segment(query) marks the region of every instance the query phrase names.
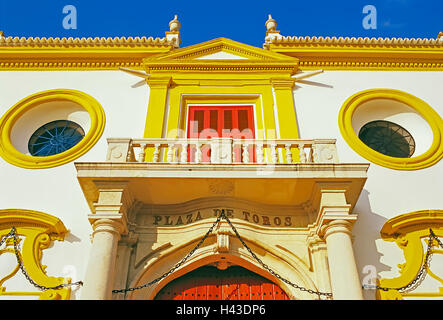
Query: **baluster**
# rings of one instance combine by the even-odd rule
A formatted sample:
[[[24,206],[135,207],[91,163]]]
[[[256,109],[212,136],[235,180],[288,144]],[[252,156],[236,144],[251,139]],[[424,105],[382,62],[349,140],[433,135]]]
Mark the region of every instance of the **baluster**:
[[[257,162],[260,164],[262,164],[264,161],[263,146],[263,143],[258,143],[256,147],[257,151]]]
[[[241,151],[242,148],[241,141],[233,139],[232,150],[232,163],[238,162],[236,163],[243,161],[241,160],[242,156]]]
[[[314,162],[319,162],[318,160],[317,145],[314,143],[312,143],[310,153],[309,162],[311,162],[316,163]]]
[[[287,163],[291,163],[293,162],[291,148],[291,144],[285,144],[286,156]]]
[[[135,152],[132,145],[131,145],[126,155],[126,162],[131,162],[133,158],[135,159],[136,155],[135,157]],[[137,158],[136,161],[138,160]]]
[[[197,143],[195,144],[196,148],[195,155],[195,160],[194,158],[195,163],[201,163],[202,161],[202,151],[201,149],[202,145],[201,143]]]
[[[249,161],[249,152],[248,147],[249,149],[249,144],[250,143],[246,142],[242,145],[243,152],[242,155],[242,159],[243,163],[248,163]]]
[[[174,145],[173,143],[169,143],[168,145],[167,160],[168,163],[172,163],[173,162],[174,152]]]
[[[273,164],[277,163],[278,161],[276,147],[277,145],[275,143],[271,143],[270,145],[271,149],[271,160]]]
[[[183,163],[187,163],[188,161],[188,155],[187,148],[188,144],[187,142],[183,142],[181,143],[182,149],[181,147],[180,162]]]
[[[305,146],[304,144],[300,144],[299,147],[299,152],[300,162],[302,163],[306,163],[306,156],[305,149],[304,151]]]
[[[158,143],[154,145],[153,161],[154,162],[158,162],[159,158],[159,151],[160,143],[159,145]]]
[[[236,148],[235,147],[235,143],[233,143],[232,148],[232,163],[235,163],[236,161],[236,151],[235,153]]]
[[[143,144],[145,143],[141,144],[140,145],[140,151],[138,157],[138,162],[144,162],[145,160],[145,151],[147,144]]]

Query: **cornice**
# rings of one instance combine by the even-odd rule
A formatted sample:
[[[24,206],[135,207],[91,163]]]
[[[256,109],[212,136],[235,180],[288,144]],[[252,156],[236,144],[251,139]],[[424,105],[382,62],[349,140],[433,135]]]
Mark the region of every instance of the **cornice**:
[[[315,69],[338,70],[360,70],[431,71],[443,71],[443,37],[439,36],[437,39],[394,38],[316,37],[281,36],[277,33],[266,37],[266,43],[262,46],[270,51],[298,58],[300,69],[305,70]]]
[[[162,73],[179,72],[186,72],[190,73],[211,71],[212,72],[223,73],[227,72],[232,73],[285,73],[294,74],[298,69],[298,59],[241,43],[225,38],[218,38],[206,42],[175,50],[165,54],[148,57],[143,60],[147,73],[164,72]],[[226,52],[241,57],[240,59],[197,59],[218,52]]]
[[[327,70],[352,70],[443,71],[443,36],[433,39],[406,38],[318,37],[284,36],[269,34],[263,46],[266,50],[239,43],[230,39],[220,38],[177,50],[176,38],[130,37],[61,38],[55,37],[5,37],[0,35],[0,70],[113,70],[122,67],[142,70],[148,63],[153,71],[166,68],[171,71],[219,71],[236,72],[241,70],[246,72],[263,70],[267,65],[270,71],[282,72],[283,68],[276,68],[279,63],[287,68],[291,65],[302,70],[315,70],[320,68]],[[228,52],[248,59],[233,66],[232,60],[219,61],[199,60],[195,58],[221,51]]]
[[[217,52],[227,52],[245,58],[253,60],[268,61],[297,60],[294,58],[283,55],[267,50],[242,43],[227,38],[218,38],[176,50],[163,56],[153,57],[152,60],[191,60]]]
[[[145,59],[144,62],[145,69],[148,73],[163,72],[170,73],[179,71],[182,72],[205,72],[209,71],[213,72],[248,73],[267,73],[271,72],[276,73],[282,73],[295,74],[298,69],[298,61],[291,60],[283,61],[279,61],[243,60],[193,60],[171,61],[156,61]]]
[[[401,234],[406,234],[409,232],[424,229],[426,232],[430,226],[435,226],[439,227],[443,225],[443,210],[433,209],[423,210],[411,212],[399,215],[392,218],[387,221],[383,226],[380,232],[382,238],[387,239],[391,238],[395,239]]]
[[[175,44],[176,38],[168,39],[165,37],[161,38],[157,37],[108,37],[93,37],[84,38],[86,37],[76,38],[70,37],[66,38],[52,37],[47,38],[45,37],[0,37],[0,50],[6,47],[11,47],[15,48],[19,47],[34,48],[34,47],[41,48],[66,48],[79,47],[83,48],[88,47],[113,47],[128,46],[132,47],[161,46],[171,46]]]
[[[85,38],[34,38],[4,37],[0,37],[0,70],[82,70],[114,70],[123,67],[135,69],[142,69],[142,59],[154,55],[167,53],[174,49],[175,39],[168,40],[164,38],[143,37]]]
[[[366,38],[358,37],[329,37],[315,36],[311,37],[307,36],[276,36],[272,37],[269,37],[265,43],[265,46],[271,44],[285,44],[293,46],[307,46],[312,45],[335,46],[359,46],[395,47],[443,47],[443,40],[441,37],[433,38],[390,38],[384,37],[374,38],[364,37]]]

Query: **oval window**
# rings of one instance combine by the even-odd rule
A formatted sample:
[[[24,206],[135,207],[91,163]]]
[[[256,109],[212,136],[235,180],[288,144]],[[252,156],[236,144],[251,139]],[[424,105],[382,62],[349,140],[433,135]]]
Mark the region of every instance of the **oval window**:
[[[377,121],[372,121],[364,125],[360,130],[358,136],[362,142],[364,142],[367,146],[376,151],[388,156],[402,158],[408,158],[412,156],[415,150],[415,142],[411,134],[404,128],[392,122],[383,120],[375,120]]]
[[[36,93],[22,99],[9,109],[0,119],[0,157],[12,164],[23,168],[36,169],[50,168],[68,163],[78,158],[90,150],[100,138],[103,132],[105,124],[105,114],[103,108],[95,98],[83,92],[70,89],[54,89]]]
[[[28,150],[32,156],[48,156],[58,154],[71,148],[81,141],[85,135],[85,133],[81,126],[74,122],[67,120],[57,120],[48,123],[42,126],[35,131],[28,142]]]
[[[408,93],[399,90],[382,88],[363,90],[354,94],[345,101],[339,113],[338,120],[340,131],[344,139],[353,150],[361,156],[378,165],[397,170],[416,170],[426,168],[439,162],[443,157],[443,121],[439,114],[423,100]]]

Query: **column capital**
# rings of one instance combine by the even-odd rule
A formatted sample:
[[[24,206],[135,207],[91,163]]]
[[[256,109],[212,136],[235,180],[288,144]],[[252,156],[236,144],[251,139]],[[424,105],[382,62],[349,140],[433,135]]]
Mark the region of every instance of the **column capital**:
[[[292,90],[293,86],[294,88],[295,79],[290,77],[286,77],[288,78],[272,78],[270,79],[272,86],[275,90]]]
[[[146,81],[150,88],[154,88],[165,89],[169,87],[171,85],[172,81],[172,77],[154,77],[152,76],[148,78],[147,77]]]
[[[94,182],[98,192],[98,200],[92,204],[95,211],[87,216],[92,226],[100,220],[106,221],[107,220],[119,222],[123,227],[119,234],[125,234],[128,232],[127,223],[127,214],[129,210],[134,202],[134,199],[129,190],[129,181],[98,180]]]
[[[100,232],[106,232],[116,234],[120,239],[121,234],[125,231],[126,227],[125,223],[121,220],[113,219],[101,218],[103,219],[97,219],[92,223],[92,227],[93,231],[92,235],[94,238],[96,234]]]
[[[331,226],[339,223],[334,223],[334,221],[348,221],[352,225],[356,220],[358,215],[354,213],[351,213],[352,205],[347,203],[347,193],[349,189],[349,182],[330,182],[327,181],[323,182],[317,182],[314,190],[316,203],[318,203],[318,214],[315,225],[316,234],[323,238],[326,229],[328,225]]]
[[[325,239],[331,235],[331,234],[338,233],[344,233],[350,235],[348,236],[352,236],[352,228],[355,220],[343,219],[335,219],[337,220],[332,220],[323,225],[320,229],[319,235]]]

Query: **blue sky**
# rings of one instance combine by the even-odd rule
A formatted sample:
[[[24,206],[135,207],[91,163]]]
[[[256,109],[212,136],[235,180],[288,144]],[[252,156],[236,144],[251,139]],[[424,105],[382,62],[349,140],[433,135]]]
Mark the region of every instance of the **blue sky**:
[[[367,0],[331,1],[321,0],[301,1],[297,0],[285,1],[270,0],[266,1],[250,1],[232,0],[216,1],[184,0],[180,1],[168,0],[136,0],[114,1],[90,0],[44,0],[36,1],[0,0],[0,28],[7,36],[84,37],[144,36],[163,37],[169,22],[176,13],[182,25],[181,32],[182,47],[220,37],[224,37],[259,47],[263,44],[266,30],[264,25],[269,13],[276,19],[282,35],[291,36],[405,37],[426,38],[435,38],[439,31],[443,31],[443,0]],[[377,11],[377,29],[363,29],[362,20],[367,15],[362,12],[365,5],[374,5]],[[65,5],[74,5],[77,11],[77,29],[64,29],[62,22],[66,15],[62,11]]]

